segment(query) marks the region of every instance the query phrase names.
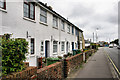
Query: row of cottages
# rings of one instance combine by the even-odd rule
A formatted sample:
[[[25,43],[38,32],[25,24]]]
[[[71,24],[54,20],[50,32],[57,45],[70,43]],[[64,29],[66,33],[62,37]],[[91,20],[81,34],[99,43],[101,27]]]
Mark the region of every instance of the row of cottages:
[[[42,57],[53,57],[64,56],[62,55],[69,53],[67,52],[72,52],[73,49],[82,49],[83,47],[83,31],[76,26],[60,15],[53,10],[52,7],[48,6],[45,4],[39,1],[35,0],[0,0],[0,35],[7,34],[5,33],[12,34],[12,38],[25,38],[29,43],[29,55],[25,55],[27,56],[27,60],[25,61],[29,62],[29,65],[32,66],[37,66],[37,58]]]

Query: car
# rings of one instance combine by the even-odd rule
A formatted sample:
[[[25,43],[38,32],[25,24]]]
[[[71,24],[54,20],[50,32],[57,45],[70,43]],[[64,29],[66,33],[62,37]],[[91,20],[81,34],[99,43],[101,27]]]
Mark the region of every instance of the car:
[[[120,45],[118,45],[117,48],[120,49]]]
[[[110,43],[109,48],[113,48],[113,45],[111,44]]]

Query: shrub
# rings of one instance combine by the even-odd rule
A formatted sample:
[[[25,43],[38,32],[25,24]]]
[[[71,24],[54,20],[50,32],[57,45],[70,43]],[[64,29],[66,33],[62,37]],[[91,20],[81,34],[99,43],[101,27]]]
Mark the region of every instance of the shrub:
[[[10,39],[8,35],[9,34],[7,34],[3,36],[1,41],[2,43],[2,47],[1,45],[2,49],[2,74],[4,75],[8,74],[12,72],[16,72],[20,71],[24,69],[24,65],[23,67],[24,63],[22,62],[26,59],[25,54],[28,53],[28,42],[24,39]]]
[[[54,63],[58,62],[60,59],[58,58],[47,58],[47,66]]]
[[[62,59],[62,56],[58,56],[59,59]]]

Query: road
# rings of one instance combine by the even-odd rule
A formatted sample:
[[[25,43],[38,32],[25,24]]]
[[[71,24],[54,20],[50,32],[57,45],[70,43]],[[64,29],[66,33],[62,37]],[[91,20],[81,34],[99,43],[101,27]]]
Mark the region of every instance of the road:
[[[120,49],[115,48],[117,47],[111,48],[106,47],[105,49],[104,47],[104,50],[110,57],[115,65],[119,71],[120,73]]]

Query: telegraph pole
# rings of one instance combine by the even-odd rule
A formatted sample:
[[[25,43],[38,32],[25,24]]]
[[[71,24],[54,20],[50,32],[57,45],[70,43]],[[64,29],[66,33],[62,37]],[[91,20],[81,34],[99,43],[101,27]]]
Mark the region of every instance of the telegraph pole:
[[[94,42],[94,31],[93,33],[93,44]]]

